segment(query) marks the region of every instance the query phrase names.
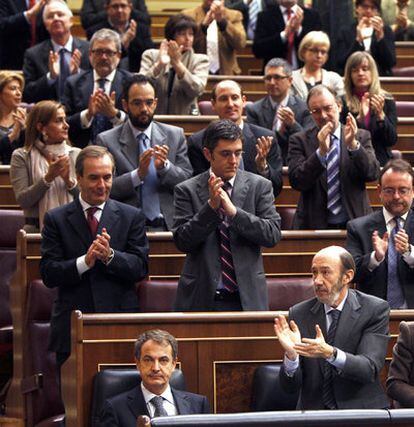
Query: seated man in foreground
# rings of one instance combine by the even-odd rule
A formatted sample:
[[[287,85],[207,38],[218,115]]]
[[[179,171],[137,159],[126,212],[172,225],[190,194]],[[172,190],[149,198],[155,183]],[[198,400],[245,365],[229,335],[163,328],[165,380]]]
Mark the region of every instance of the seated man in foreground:
[[[140,335],[135,344],[135,363],[143,381],[137,387],[115,396],[106,401],[100,417],[100,427],[114,426],[125,427],[135,427],[137,418],[143,414],[151,417],[210,413],[207,397],[187,392],[176,390],[170,386],[169,381],[177,362],[178,347],[176,339],[166,331],[158,330],[149,330]]]
[[[275,332],[285,352],[285,356],[280,379],[282,387],[288,392],[301,391],[297,409],[305,410],[324,409],[351,409],[364,408],[377,409],[389,407],[389,403],[379,380],[379,374],[384,366],[389,336],[389,304],[385,301],[349,288],[355,273],[355,264],[351,254],[340,246],[332,246],[323,249],[316,254],[312,262],[312,274],[316,297],[293,306],[289,311],[289,324],[282,314],[275,319]]]

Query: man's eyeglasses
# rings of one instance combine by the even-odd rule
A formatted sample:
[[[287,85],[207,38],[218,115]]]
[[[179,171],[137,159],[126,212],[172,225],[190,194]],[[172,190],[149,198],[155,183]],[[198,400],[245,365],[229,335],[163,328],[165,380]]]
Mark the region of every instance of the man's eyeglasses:
[[[389,196],[393,196],[397,193],[402,196],[407,196],[412,190],[412,188],[405,187],[397,188],[386,187],[381,190],[385,195]]]
[[[101,56],[105,55],[108,57],[113,57],[118,53],[117,51],[113,51],[108,49],[92,49],[91,51],[94,55],[99,56]]]
[[[330,114],[334,109],[334,104],[330,104],[332,105],[327,105],[320,108],[310,110],[310,113],[313,115],[319,115],[323,112]]]
[[[272,79],[278,81],[280,81],[290,77],[291,76],[286,76],[274,74],[270,75],[265,75],[264,78],[265,81],[271,81]]]

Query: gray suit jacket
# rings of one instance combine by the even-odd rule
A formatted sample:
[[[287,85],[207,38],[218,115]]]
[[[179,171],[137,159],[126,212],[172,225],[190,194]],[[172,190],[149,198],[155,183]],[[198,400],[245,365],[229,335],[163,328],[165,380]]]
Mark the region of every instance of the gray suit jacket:
[[[112,198],[137,207],[141,207],[141,185],[135,187],[132,181],[131,172],[139,167],[139,150],[138,143],[133,134],[128,120],[122,125],[98,135],[96,144],[106,147],[112,154],[115,160],[116,172],[111,193]],[[163,215],[168,229],[172,229],[173,221],[173,192],[175,185],[192,176],[192,169],[187,154],[187,146],[183,129],[154,121],[152,131],[152,145],[168,145],[169,149],[168,158],[170,164],[168,169],[159,172],[159,185],[158,190],[159,194],[161,211]]]
[[[188,254],[178,285],[175,308],[180,311],[190,311],[211,310],[214,306],[214,297],[221,275],[218,234],[217,229],[221,221],[219,214],[208,205],[209,191],[208,186],[209,170],[175,187],[174,202],[174,223],[173,236],[178,249]],[[241,303],[244,310],[268,310],[267,290],[260,246],[273,247],[281,238],[279,214],[275,210],[271,181],[252,173],[238,170],[232,192],[232,200],[238,211],[230,224],[230,238],[234,265],[240,293]]]
[[[346,353],[346,361],[343,370],[334,369],[333,378],[333,389],[338,409],[376,409],[389,407],[389,403],[380,383],[379,376],[385,362],[389,337],[389,306],[387,302],[375,297],[350,289],[340,317],[333,345]],[[301,357],[299,367],[292,377],[287,376],[283,365],[281,372],[281,385],[287,392],[300,391],[297,409],[325,409],[322,400],[322,390],[324,366],[325,360],[321,358],[313,358]],[[302,338],[315,338],[315,324],[321,327],[324,337],[327,337],[326,324],[326,317],[323,304],[314,298],[293,306],[289,312],[289,319],[295,321],[299,328]]]

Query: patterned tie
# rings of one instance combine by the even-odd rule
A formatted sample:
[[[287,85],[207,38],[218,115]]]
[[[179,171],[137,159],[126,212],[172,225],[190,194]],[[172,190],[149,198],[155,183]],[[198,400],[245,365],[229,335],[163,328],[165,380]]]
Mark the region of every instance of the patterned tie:
[[[324,380],[322,390],[322,400],[326,408],[331,409],[336,409],[337,407],[333,389],[333,372],[334,368],[329,362],[325,361],[324,368]],[[333,309],[328,313],[331,318],[331,322],[328,333],[326,341],[328,344],[333,345],[334,343],[335,334],[341,312],[340,310]]]
[[[398,231],[402,228],[402,219],[399,217],[394,217],[395,227],[392,229],[390,237],[388,241],[388,276],[387,295],[387,299],[389,303],[391,309],[398,309],[403,306],[405,301],[400,282],[398,272],[398,263],[400,256],[395,247],[395,236]]]
[[[291,31],[288,36],[287,39],[287,60],[291,65],[293,61],[294,41],[295,35],[293,31]],[[290,7],[286,10],[287,16],[287,20],[289,21],[292,15],[292,11]]]
[[[67,78],[70,74],[70,70],[69,65],[66,60],[65,57],[65,52],[68,51],[64,48],[59,49],[59,68],[60,66],[58,81],[58,95],[60,100],[61,100],[64,92],[64,85]]]
[[[158,191],[158,186],[159,182],[156,170],[154,163],[154,159],[152,158],[149,166],[147,174],[144,179],[141,195],[142,195],[142,202],[141,204],[143,212],[147,219],[151,221],[159,217],[161,212]],[[137,137],[140,148],[140,152],[142,153],[151,147],[149,139],[145,133],[140,133]]]
[[[92,123],[91,136],[91,140],[92,144],[94,144],[96,140],[97,135],[101,133],[112,128],[112,124],[109,119],[105,116],[99,113],[95,115],[95,116]],[[97,80],[99,88],[100,89],[102,89],[105,93],[105,84],[107,80],[107,79],[102,78]]]
[[[260,5],[259,0],[251,0],[249,6],[249,18],[247,32],[248,38],[253,41],[257,22],[257,20],[258,14],[260,10]]]
[[[89,228],[94,239],[97,233],[98,227],[99,222],[95,216],[96,211],[100,208],[94,207],[89,207],[87,210],[87,220]]]
[[[153,417],[168,416],[168,414],[163,405],[163,397],[159,396],[155,396],[150,400],[152,404],[153,404],[155,408],[154,415]]]
[[[230,237],[229,224],[227,218],[222,211],[223,216],[223,220],[219,226],[220,246],[220,259],[222,270],[222,283],[225,289],[230,292],[234,292],[238,290],[237,280],[234,268],[232,253],[231,248]],[[223,188],[228,194],[231,188],[231,184],[227,182],[223,184]]]
[[[335,143],[336,137],[332,136],[331,139],[331,148],[327,156],[327,186],[328,190],[327,195],[327,208],[333,215],[337,215],[342,209],[341,198],[340,179],[339,172],[339,152],[336,144]]]

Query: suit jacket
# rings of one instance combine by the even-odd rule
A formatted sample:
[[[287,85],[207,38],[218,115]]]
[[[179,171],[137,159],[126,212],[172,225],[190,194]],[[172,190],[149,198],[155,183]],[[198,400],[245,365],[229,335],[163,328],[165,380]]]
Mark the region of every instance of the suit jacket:
[[[396,65],[396,58],[394,36],[393,32],[388,25],[384,25],[384,38],[378,42],[374,33],[372,37],[370,52],[374,59],[377,65],[379,74],[382,76],[392,76],[392,67]],[[346,61],[351,54],[357,51],[363,51],[366,49],[356,39],[356,21],[350,29],[349,25],[341,30],[338,38],[337,51],[337,67],[336,71],[341,75],[343,75]]]
[[[293,111],[296,120],[293,126],[287,128],[283,133],[279,131],[276,132],[276,140],[280,147],[284,165],[287,165],[288,143],[289,137],[294,134],[314,126],[314,122],[312,117],[305,102],[296,96],[289,95],[287,106]],[[267,96],[251,104],[246,104],[247,122],[272,130],[275,113],[275,110],[272,105],[268,96]]]
[[[385,362],[389,337],[389,306],[387,302],[355,290],[349,289],[347,298],[342,311],[336,331],[333,345],[346,353],[345,367],[341,370],[333,369],[333,389],[338,409],[374,409],[387,408],[389,404],[380,382],[379,376]],[[299,367],[291,378],[287,376],[283,364],[280,379],[282,387],[289,392],[300,390],[297,409],[305,410],[324,409],[322,398],[322,392],[325,358],[316,358],[300,357]],[[301,333],[302,338],[315,338],[315,324],[321,327],[324,337],[327,337],[326,318],[323,304],[314,298],[293,306],[289,311],[289,319],[295,321]]]
[[[173,192],[174,186],[192,176],[192,169],[187,154],[187,146],[183,129],[154,121],[152,129],[152,144],[165,145],[169,147],[168,159],[170,163],[169,169],[158,172],[159,182],[158,190],[161,212],[164,217],[168,230],[173,227]],[[136,206],[141,207],[141,185],[134,187],[131,177],[131,172],[139,167],[139,144],[133,134],[129,121],[122,125],[98,135],[96,143],[105,147],[114,155],[116,170],[116,176],[113,182],[111,196],[117,200]]]
[[[293,135],[289,141],[288,167],[290,184],[295,189],[301,192],[297,210],[296,210],[293,228],[298,229],[327,229],[327,183],[326,168],[320,161],[316,153],[318,146],[317,135],[319,128],[315,127]],[[379,170],[379,165],[374,153],[369,132],[362,130],[358,131],[356,137],[360,144],[359,150],[349,151],[346,147],[344,141],[344,129],[341,125],[340,183],[342,202],[349,219],[351,219],[365,215],[371,212],[371,208],[365,186],[366,182],[373,181],[378,178]]]
[[[49,99],[58,100],[58,78],[50,83],[46,75],[49,71],[49,53],[53,48],[52,41],[48,39],[28,49],[25,53],[24,57],[23,72],[25,80],[25,85],[23,97],[25,102],[30,103],[35,103],[42,100]],[[73,41],[73,50],[77,49],[82,53],[80,68],[85,70],[90,68],[89,57],[89,43],[83,40],[78,39],[74,36]]]
[[[375,151],[375,155],[382,167],[392,158],[391,147],[397,143],[397,119],[396,104],[393,98],[385,98],[384,111],[385,115],[384,122],[379,122],[374,112],[371,111],[370,118],[370,126],[367,128],[364,123],[357,121],[358,127],[362,129],[367,129],[371,134],[372,144]],[[344,96],[342,101],[343,107],[341,113],[341,122],[346,124],[346,118],[349,111]],[[358,114],[354,114],[355,119]]]
[[[31,28],[23,13],[27,10],[26,0],[0,0],[0,69],[22,70],[24,51],[30,47],[31,37]],[[43,24],[42,15],[42,10],[37,14],[36,25],[36,41],[37,43],[50,37]]]
[[[271,58],[278,57],[287,59],[287,42],[282,41],[280,34],[285,29],[285,24],[279,4],[275,4],[259,13],[257,19],[257,24],[252,49],[255,56],[263,59],[263,67]],[[321,23],[319,15],[316,10],[308,8],[303,8],[304,16],[302,24],[302,30],[300,35],[295,35],[294,43],[296,52],[302,39],[308,32],[321,29]]]
[[[355,277],[355,281],[361,291],[374,295],[386,300],[387,298],[387,258],[375,269],[371,272],[368,268],[370,256],[373,250],[372,239],[372,234],[376,229],[381,237],[386,231],[386,226],[382,208],[369,215],[348,222],[347,227],[347,239],[346,246],[354,258],[357,269]],[[398,261],[398,273],[403,292],[409,308],[414,308],[414,270],[409,267],[400,255]],[[410,244],[414,244],[414,215],[411,208],[404,227],[409,237]]]
[[[86,30],[95,25],[106,20],[107,18],[107,14],[105,8],[105,0],[83,0],[81,9],[80,14],[82,27]],[[132,0],[132,4],[133,8],[131,14],[131,18],[144,23],[149,26],[151,25],[151,19],[146,5],[145,0]]]
[[[213,309],[215,292],[221,277],[219,242],[217,229],[221,221],[220,214],[208,205],[209,193],[208,184],[209,170],[176,186],[174,196],[174,221],[173,238],[178,249],[187,254],[183,270],[178,285],[175,307],[179,311],[200,311]],[[241,304],[244,310],[268,310],[267,289],[260,246],[271,247],[277,244],[281,237],[280,226],[280,217],[274,206],[274,197],[271,184],[267,179],[245,171],[239,170],[236,175],[231,199],[238,211],[230,223],[230,240],[234,266],[240,293]]]
[[[70,76],[67,80],[65,84],[64,94],[62,102],[66,109],[67,119],[69,126],[69,137],[73,144],[81,148],[85,147],[89,143],[91,135],[91,127],[87,128],[82,128],[80,116],[81,111],[87,109],[90,96],[92,95],[94,86],[93,75],[93,70],[87,70],[75,75]],[[116,73],[110,90],[115,92],[115,107],[122,110],[122,91],[124,83],[132,74],[125,70],[118,69]]]
[[[414,322],[401,321],[399,328],[399,334],[397,342],[393,349],[393,356],[389,368],[387,382],[386,380],[387,393],[390,398],[394,400],[394,407],[401,407],[412,408],[414,405],[414,372],[413,368],[414,360]]]
[[[243,162],[245,170],[253,173],[258,174],[255,161],[257,139],[261,136],[274,136],[274,133],[264,128],[245,122],[244,122],[242,131],[243,135]],[[205,129],[195,133],[188,138],[188,155],[194,171],[195,176],[209,169],[210,164],[203,154],[202,142],[205,134]],[[267,158],[269,169],[269,178],[272,183],[275,198],[280,192],[282,188],[282,159],[279,147],[277,143],[273,143]]]
[[[136,427],[136,422],[138,417],[144,415],[150,416],[140,385],[130,390],[110,398],[106,400],[104,407],[100,415],[99,427],[111,427],[115,426],[122,427]],[[172,392],[177,409],[178,415],[185,415],[210,413],[209,403],[205,396],[178,390],[171,387]]]
[[[105,227],[111,237],[110,245],[114,252],[113,260],[107,265],[97,260],[95,266],[79,276],[75,260],[86,253],[93,240],[81,205],[78,198],[72,202],[52,210],[45,215],[44,226],[42,234],[40,270],[42,279],[47,287],[58,287],[58,298],[54,303],[51,320],[50,350],[65,353],[70,352],[70,315],[72,310],[80,310],[85,313],[114,312],[137,312],[138,304],[134,284],[148,274],[148,243],[145,232],[145,220],[140,210],[109,199],[105,204],[99,224],[98,233]]]
[[[156,114],[190,115],[193,108],[197,110],[198,97],[202,95],[206,87],[209,70],[209,60],[206,54],[196,54],[192,49],[183,53],[181,60],[186,69],[183,78],[178,79],[177,75],[174,75],[170,96],[168,97],[169,78],[172,67],[165,67],[164,71],[155,76],[154,71],[158,59],[159,49],[151,49],[144,52],[142,59],[140,73],[152,78],[155,83],[158,101]]]
[[[225,75],[236,75],[241,74],[241,70],[237,62],[236,55],[236,51],[245,47],[246,43],[246,34],[243,25],[241,12],[235,10],[229,9],[225,7],[225,12],[227,23],[225,30],[218,30],[219,55],[220,67],[218,74]],[[206,31],[203,31],[200,25],[206,14],[201,5],[193,9],[184,10],[182,13],[192,17],[199,26],[194,38],[193,48],[196,53],[201,53],[206,54],[207,45],[206,42]]]
[[[137,22],[136,35],[129,45],[128,49],[122,48],[122,52],[121,67],[131,72],[138,72],[140,68],[142,54],[145,50],[153,48],[155,46],[152,40],[149,25],[143,21]],[[111,25],[107,19],[106,19],[88,28],[86,32],[88,40],[90,40],[94,33],[99,30],[104,28],[108,28],[116,31]]]

